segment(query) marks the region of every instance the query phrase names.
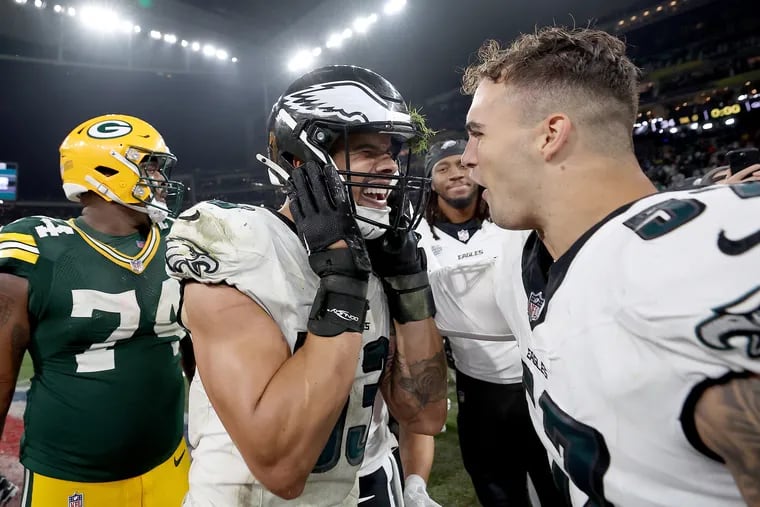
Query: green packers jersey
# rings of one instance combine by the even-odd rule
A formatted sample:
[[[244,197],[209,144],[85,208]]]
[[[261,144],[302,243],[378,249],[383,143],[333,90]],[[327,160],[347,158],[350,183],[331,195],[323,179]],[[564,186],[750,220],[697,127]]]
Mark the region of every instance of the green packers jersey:
[[[0,229],[0,270],[29,280],[28,310],[31,329],[30,353],[35,367],[24,417],[25,429],[21,444],[21,463],[36,473],[63,480],[86,482],[106,482],[138,476],[166,460],[176,448],[183,434],[184,404],[184,383],[180,367],[179,340],[183,333],[175,318],[179,303],[179,284],[165,275],[165,243],[161,227],[154,225],[146,238],[138,234],[122,237],[107,236],[91,229],[80,219],[66,221],[37,216],[21,219]]]

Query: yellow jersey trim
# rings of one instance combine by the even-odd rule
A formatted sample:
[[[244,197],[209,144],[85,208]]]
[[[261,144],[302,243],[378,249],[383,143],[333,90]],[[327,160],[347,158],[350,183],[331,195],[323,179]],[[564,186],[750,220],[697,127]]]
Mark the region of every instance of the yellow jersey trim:
[[[160,243],[160,233],[157,225],[152,225],[150,231],[143,247],[139,253],[133,256],[129,256],[98,240],[89,235],[83,230],[76,225],[74,219],[70,219],[68,223],[82,238],[88,244],[99,253],[112,262],[127,270],[137,274],[142,273],[154,257],[159,249]]]
[[[0,258],[11,258],[23,261],[33,265],[38,261],[39,255],[38,253],[33,253],[29,251],[18,248],[2,248],[0,251]]]

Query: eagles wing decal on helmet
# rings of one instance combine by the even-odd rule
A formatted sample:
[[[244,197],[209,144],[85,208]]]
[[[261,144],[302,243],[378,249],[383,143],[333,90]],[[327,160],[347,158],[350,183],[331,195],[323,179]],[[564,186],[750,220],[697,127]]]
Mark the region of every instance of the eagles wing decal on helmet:
[[[193,275],[198,278],[203,278],[205,274],[211,274],[217,272],[220,263],[207,252],[191,241],[185,238],[172,238],[167,242],[166,259],[167,265],[173,272],[181,274]]]
[[[323,117],[335,117],[350,123],[361,123],[395,121],[411,122],[408,114],[388,110],[383,100],[369,88],[357,82],[351,81],[339,81],[313,85],[303,90],[287,95],[283,99],[283,103],[286,109],[304,113],[310,113]],[[340,103],[340,107],[335,106]]]
[[[755,359],[760,358],[760,289],[759,287],[741,299],[719,308],[714,309],[716,315],[700,324],[697,328],[696,332],[700,341],[711,348],[719,350],[729,350],[739,348],[739,338],[746,339],[746,353],[748,357]]]

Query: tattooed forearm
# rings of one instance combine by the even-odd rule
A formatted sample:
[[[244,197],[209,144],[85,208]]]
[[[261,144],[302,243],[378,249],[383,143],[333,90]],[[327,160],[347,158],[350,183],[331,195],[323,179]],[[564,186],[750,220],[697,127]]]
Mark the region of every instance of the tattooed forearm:
[[[749,507],[760,507],[760,481],[758,475],[760,468],[760,377],[736,379],[724,385],[712,387],[705,392],[697,405],[695,420],[700,436],[704,443],[724,459],[727,467],[732,474],[746,502]]]
[[[430,358],[414,362],[409,364],[401,353],[397,349],[388,363],[388,369],[384,380],[391,383],[393,388],[400,389],[413,398],[420,409],[424,408],[429,404],[445,399],[447,392],[447,367],[445,355],[443,351],[437,353]]]

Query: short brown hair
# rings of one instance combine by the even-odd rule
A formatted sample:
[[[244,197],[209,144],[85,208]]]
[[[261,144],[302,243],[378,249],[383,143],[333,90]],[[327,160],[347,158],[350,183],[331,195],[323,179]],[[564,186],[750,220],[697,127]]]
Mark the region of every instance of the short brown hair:
[[[530,99],[523,102],[526,109],[532,111],[541,117],[559,109],[569,107],[574,109],[576,122],[589,124],[606,139],[596,139],[597,148],[609,149],[609,136],[604,135],[612,126],[625,127],[626,147],[632,147],[632,130],[638,108],[638,90],[639,70],[625,54],[625,43],[611,34],[599,30],[583,28],[544,27],[531,34],[523,34],[514,41],[509,48],[503,49],[497,41],[487,40],[478,51],[478,62],[468,67],[463,78],[463,93],[473,94],[483,78],[514,87],[530,95]],[[616,137],[620,138],[621,128],[613,128]]]

